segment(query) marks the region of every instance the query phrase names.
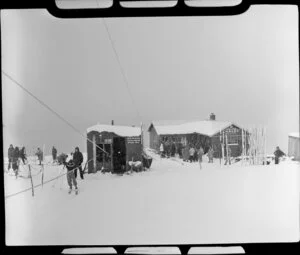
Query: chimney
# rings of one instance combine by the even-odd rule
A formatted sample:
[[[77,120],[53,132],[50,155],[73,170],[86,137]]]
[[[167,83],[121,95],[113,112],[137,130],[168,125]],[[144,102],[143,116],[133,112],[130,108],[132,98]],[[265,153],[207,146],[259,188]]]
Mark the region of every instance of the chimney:
[[[111,123],[111,125],[114,125],[114,120],[112,120]]]
[[[216,118],[215,114],[213,113],[211,113],[210,116],[210,120],[215,120]]]

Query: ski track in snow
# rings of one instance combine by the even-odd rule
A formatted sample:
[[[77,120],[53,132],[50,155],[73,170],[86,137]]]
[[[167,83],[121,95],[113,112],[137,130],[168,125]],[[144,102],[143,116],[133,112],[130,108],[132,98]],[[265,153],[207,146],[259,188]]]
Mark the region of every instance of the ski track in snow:
[[[149,171],[120,176],[109,174],[85,174],[85,180],[81,180],[78,173],[77,179],[80,193],[76,196],[74,191],[69,195],[66,177],[37,188],[33,198],[30,191],[5,200],[6,218],[6,244],[11,245],[95,245],[124,244],[205,243],[252,242],[269,241],[295,240],[295,236],[299,235],[299,164],[295,162],[284,162],[280,165],[258,166],[242,166],[240,162],[229,166],[221,166],[218,159],[212,164],[207,164],[206,157],[201,171],[198,163],[183,162],[178,159],[162,159],[157,155],[150,152],[154,160]],[[29,178],[18,178],[5,174],[5,195],[11,194],[32,186]],[[46,164],[44,182],[60,174],[62,166],[53,166]],[[41,183],[41,174],[33,177],[34,185]],[[46,158],[47,163],[51,161],[50,157]]]

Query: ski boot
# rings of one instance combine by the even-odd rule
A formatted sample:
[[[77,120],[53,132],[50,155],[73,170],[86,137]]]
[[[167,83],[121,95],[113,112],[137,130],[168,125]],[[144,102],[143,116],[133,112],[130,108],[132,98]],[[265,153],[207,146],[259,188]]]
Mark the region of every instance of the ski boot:
[[[75,194],[78,195],[78,188],[75,189]]]
[[[68,192],[68,194],[71,194],[72,190],[72,188],[70,188]]]

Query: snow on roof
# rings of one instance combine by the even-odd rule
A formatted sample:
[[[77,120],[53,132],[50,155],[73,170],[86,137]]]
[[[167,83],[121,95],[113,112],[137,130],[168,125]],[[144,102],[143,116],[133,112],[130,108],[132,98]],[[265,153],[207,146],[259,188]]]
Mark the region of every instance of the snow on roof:
[[[292,132],[294,133],[290,133],[289,136],[292,137],[300,138],[299,133],[300,132]]]
[[[88,128],[87,131],[88,133],[92,131],[96,131],[100,133],[103,132],[112,132],[119,136],[126,137],[136,136],[140,136],[141,134],[141,128],[139,127],[122,126],[114,125],[106,125],[98,124]]]
[[[182,124],[172,125],[157,125],[155,124],[159,122],[152,122],[152,123],[155,128],[156,132],[160,135],[184,134],[198,133],[203,135],[210,136],[211,136],[228,127],[232,125],[238,126],[231,122],[210,120],[204,120],[202,121],[195,121]]]

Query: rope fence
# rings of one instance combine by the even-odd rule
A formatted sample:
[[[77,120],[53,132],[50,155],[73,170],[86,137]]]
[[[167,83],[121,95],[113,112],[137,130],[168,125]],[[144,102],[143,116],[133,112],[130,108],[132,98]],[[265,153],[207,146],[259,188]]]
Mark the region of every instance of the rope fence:
[[[21,191],[5,196],[5,199],[7,199],[15,196],[26,192],[32,190],[32,194],[34,197],[34,189],[56,180],[57,180],[62,177],[73,172],[78,169],[79,169],[80,166],[77,167],[70,171],[68,171],[65,173],[59,175],[51,179],[44,182],[43,180],[43,176],[42,175],[42,180],[40,184],[34,185],[33,186],[33,182],[30,167],[31,167],[29,163],[29,167],[31,182],[32,186],[31,188],[27,188]],[[83,170],[82,171],[84,172],[86,167],[88,163],[89,162],[94,159],[91,159],[85,163],[85,166]],[[42,166],[41,171],[44,171],[44,169]]]

